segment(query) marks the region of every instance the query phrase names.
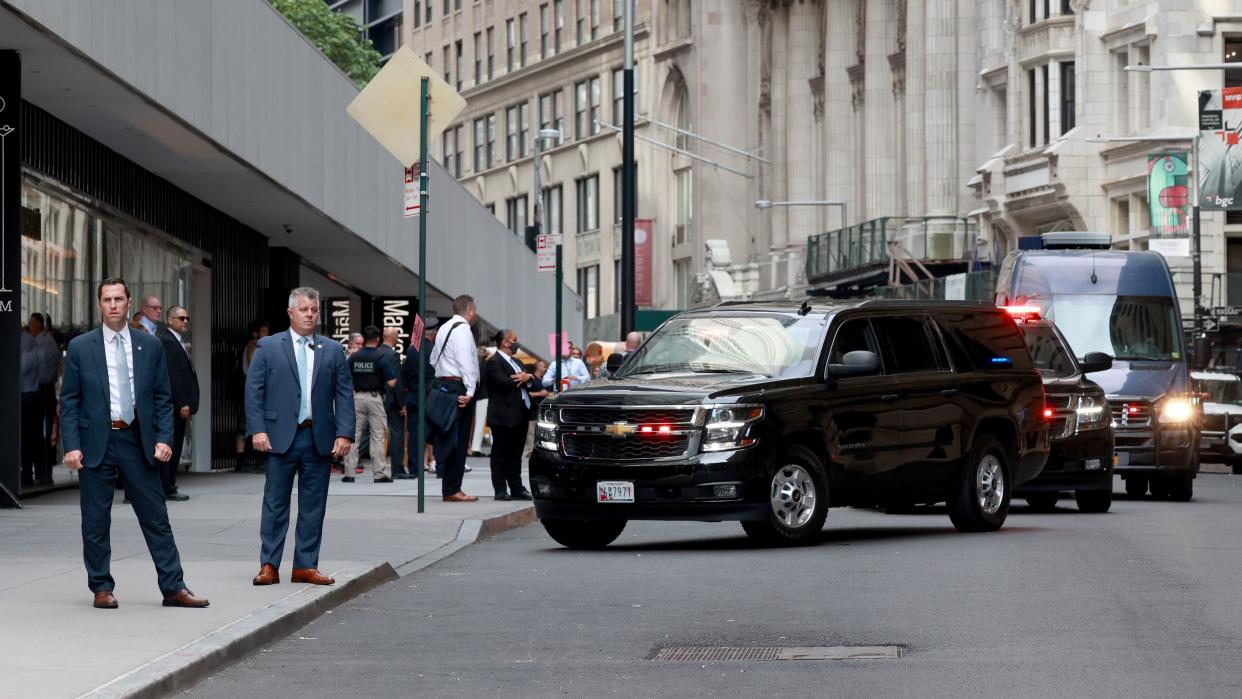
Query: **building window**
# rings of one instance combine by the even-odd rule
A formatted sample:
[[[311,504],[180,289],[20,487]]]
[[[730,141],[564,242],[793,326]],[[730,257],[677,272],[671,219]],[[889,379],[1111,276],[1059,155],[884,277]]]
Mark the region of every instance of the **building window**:
[[[432,0],[426,0],[425,11],[425,20],[428,25],[432,22],[432,14],[433,4]]]
[[[1071,61],[1060,63],[1060,100],[1061,130],[1062,136],[1075,127],[1076,96],[1075,89],[1075,63]]]
[[[414,28],[416,29],[420,27],[422,22],[422,8],[421,4],[422,0],[414,0],[413,5]]]
[[[490,27],[486,29],[487,59],[487,78],[490,82],[494,77],[494,28]]]
[[[674,261],[675,309],[686,309],[690,275],[690,259],[682,259]]]
[[[1042,117],[1043,135],[1043,144],[1049,143],[1050,137],[1050,102],[1049,79],[1049,68],[1047,63],[1040,67],[1041,71],[1042,85],[1043,89],[1042,96],[1042,103],[1043,113]]]
[[[1034,24],[1038,21],[1037,16],[1037,8],[1039,0],[1029,0],[1029,24]]]
[[[424,58],[425,62],[430,69],[433,66],[432,61],[432,52],[426,52]]]
[[[512,72],[514,68],[514,60],[516,44],[516,36],[515,21],[513,18],[506,20],[506,72]]]
[[[564,130],[562,105],[563,89],[558,89],[540,96],[538,109],[539,129],[556,129],[559,134],[554,145],[563,144]]]
[[[446,17],[450,14],[451,10],[451,0],[443,0],[443,16]]]
[[[1029,136],[1028,143],[1031,148],[1036,146],[1038,137],[1037,128],[1037,96],[1036,73],[1035,69],[1029,69],[1027,72],[1028,92],[1028,126]]]
[[[659,23],[662,44],[690,37],[690,0],[663,0],[663,21]]]
[[[496,115],[490,113],[487,117],[487,150],[486,157],[487,165],[490,169],[495,161]]]
[[[485,205],[485,207],[494,217],[495,215],[495,205],[494,203],[490,203]]]
[[[580,82],[575,85],[575,137],[579,139],[599,133],[600,80],[597,76]]]
[[[543,201],[541,214],[542,218],[542,232],[551,235],[563,235],[563,189],[561,185],[545,188],[543,192]]]
[[[562,49],[562,37],[564,26],[564,0],[554,0],[554,54],[559,54]]]
[[[576,7],[575,20],[575,35],[576,45],[580,46],[585,43],[586,17],[586,8],[585,4],[588,0],[575,0]]]
[[[624,68],[616,68],[612,74],[613,114],[613,124],[621,127],[624,117]],[[639,84],[639,71],[636,64],[633,71],[634,87],[635,114],[640,111],[638,106]]]
[[[584,302],[584,318],[591,319],[600,316],[599,291],[599,265],[578,268],[578,291]]]
[[[476,173],[484,171],[487,167],[486,156],[486,118],[479,118],[474,120],[473,124],[474,128],[474,147],[473,168]]]
[[[593,175],[576,180],[577,196],[576,200],[577,218],[577,232],[582,233],[599,230],[598,175]]]
[[[614,31],[622,31],[624,28],[624,22],[625,2],[628,0],[613,0],[613,27]]]
[[[482,78],[482,32],[474,32],[473,52],[474,64],[474,79],[475,85],[481,84]]]
[[[597,39],[599,30],[599,0],[589,0],[590,6],[590,39],[593,41]]]
[[[462,65],[464,57],[464,47],[462,39],[455,42],[455,63],[454,72],[456,79],[456,90],[460,92],[463,86],[462,75]]]
[[[675,224],[673,240],[674,245],[682,244],[690,240],[693,222],[693,171],[689,167],[675,171],[674,175],[675,179],[676,199]]]
[[[619,313],[621,309],[622,283],[621,260],[615,260],[613,265],[614,279],[613,290],[614,288],[613,311]]]
[[[447,45],[443,47],[443,76],[446,83],[452,84],[451,75],[451,47]]]
[[[529,103],[523,103],[506,108],[506,132],[507,138],[506,155],[509,162],[526,156],[529,130]]]
[[[462,9],[462,0],[454,0],[454,7],[455,11],[461,11]]]
[[[1062,15],[1070,15],[1074,14],[1073,8],[1070,0],[1061,0],[1061,7],[1060,11]]]
[[[442,141],[441,162],[446,171],[451,175],[454,173],[453,163],[453,156],[455,151],[455,147],[453,143],[454,136],[454,132],[452,128],[447,128],[442,134]]]
[[[539,6],[539,12],[540,48],[540,58],[545,59],[549,57],[548,48],[548,6],[546,3]]]
[[[506,200],[507,226],[512,233],[520,238],[525,239],[525,232],[527,224],[527,199],[524,194]]]
[[[528,43],[527,22],[527,14],[523,13],[519,15],[519,65],[524,68],[527,64],[527,47]]]

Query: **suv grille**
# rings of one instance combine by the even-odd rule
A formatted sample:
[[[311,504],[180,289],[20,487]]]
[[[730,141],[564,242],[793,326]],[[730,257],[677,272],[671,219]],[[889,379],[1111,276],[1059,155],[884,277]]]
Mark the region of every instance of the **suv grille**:
[[[630,437],[618,439],[608,435],[571,433],[561,437],[564,454],[569,457],[576,458],[623,461],[628,460],[648,460],[684,457],[689,448],[689,435],[682,435],[651,437]]]
[[[1072,394],[1048,394],[1045,399],[1047,407],[1053,409],[1053,415],[1049,423],[1049,436],[1054,439],[1062,438],[1072,434],[1076,426],[1076,396]]]
[[[591,425],[610,425],[616,422],[623,422],[634,425],[647,424],[693,425],[695,409],[640,409],[581,407],[567,407],[560,410],[560,424],[572,426]]]
[[[1114,425],[1118,427],[1146,427],[1151,425],[1152,417],[1152,410],[1150,404],[1140,401],[1115,400],[1110,402],[1111,415]]]

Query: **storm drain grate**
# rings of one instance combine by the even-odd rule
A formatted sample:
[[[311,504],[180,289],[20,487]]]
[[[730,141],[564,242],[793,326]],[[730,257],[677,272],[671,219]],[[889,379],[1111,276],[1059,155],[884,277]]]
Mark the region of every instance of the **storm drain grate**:
[[[850,660],[873,659],[896,659],[901,657],[901,646],[835,646],[813,647],[711,647],[690,646],[660,648],[654,657],[655,661],[684,662],[772,661],[777,660]]]

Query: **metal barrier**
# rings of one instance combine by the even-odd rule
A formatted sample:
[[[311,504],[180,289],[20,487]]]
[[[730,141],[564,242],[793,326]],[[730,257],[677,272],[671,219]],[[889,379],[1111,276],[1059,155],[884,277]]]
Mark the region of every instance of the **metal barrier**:
[[[807,240],[806,277],[811,283],[874,264],[887,264],[890,259],[890,243],[897,243],[915,260],[954,260],[971,259],[974,253],[973,240],[974,221],[957,216],[896,216],[873,219],[853,226],[812,236]]]
[[[871,290],[871,294],[876,298],[910,300],[942,300],[946,298],[946,276],[932,279],[926,279],[910,284],[895,286],[878,286]],[[965,288],[962,300],[985,302],[993,302],[996,279],[996,271],[991,269],[981,271],[965,273]]]

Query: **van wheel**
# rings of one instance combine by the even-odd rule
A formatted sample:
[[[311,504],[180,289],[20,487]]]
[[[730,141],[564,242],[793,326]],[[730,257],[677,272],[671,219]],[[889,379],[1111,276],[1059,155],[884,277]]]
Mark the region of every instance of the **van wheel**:
[[[1147,493],[1148,487],[1148,482],[1147,478],[1140,476],[1130,476],[1124,479],[1125,489],[1127,495],[1133,498],[1141,498]]]
[[[1075,491],[1075,498],[1080,512],[1089,513],[1107,513],[1111,507],[1113,495],[1111,488],[1104,490],[1082,491]]]
[[[622,532],[627,524],[627,520],[605,520],[593,521],[571,520],[541,520],[541,523],[550,537],[563,546],[572,549],[602,549],[614,541]]]
[[[1242,475],[1242,457],[1234,456],[1229,459],[1229,464],[1231,468],[1231,472],[1235,475]]]
[[[947,502],[950,519],[958,530],[964,532],[987,532],[999,530],[1006,519],[1010,503],[1010,492],[1007,476],[1010,471],[1006,464],[1006,454],[998,439],[989,435],[982,435],[977,440],[969,458],[968,466],[963,473],[955,494],[951,495]]]
[[[1041,513],[1053,512],[1058,501],[1058,494],[1054,492],[1048,493],[1033,493],[1025,498],[1031,510]]]
[[[829,501],[829,483],[822,462],[814,452],[804,446],[793,446],[784,452],[771,472],[769,483],[769,501],[770,509],[767,519],[760,521],[743,521],[742,525],[746,534],[754,540],[766,545],[804,545],[815,541],[825,522]]]
[[[1152,498],[1158,500],[1163,500],[1168,498],[1170,493],[1169,480],[1162,476],[1154,476],[1149,479],[1149,488]]]
[[[1194,475],[1193,471],[1186,471],[1168,477],[1166,483],[1168,498],[1173,501],[1180,502],[1188,502],[1193,498],[1194,480]]]

